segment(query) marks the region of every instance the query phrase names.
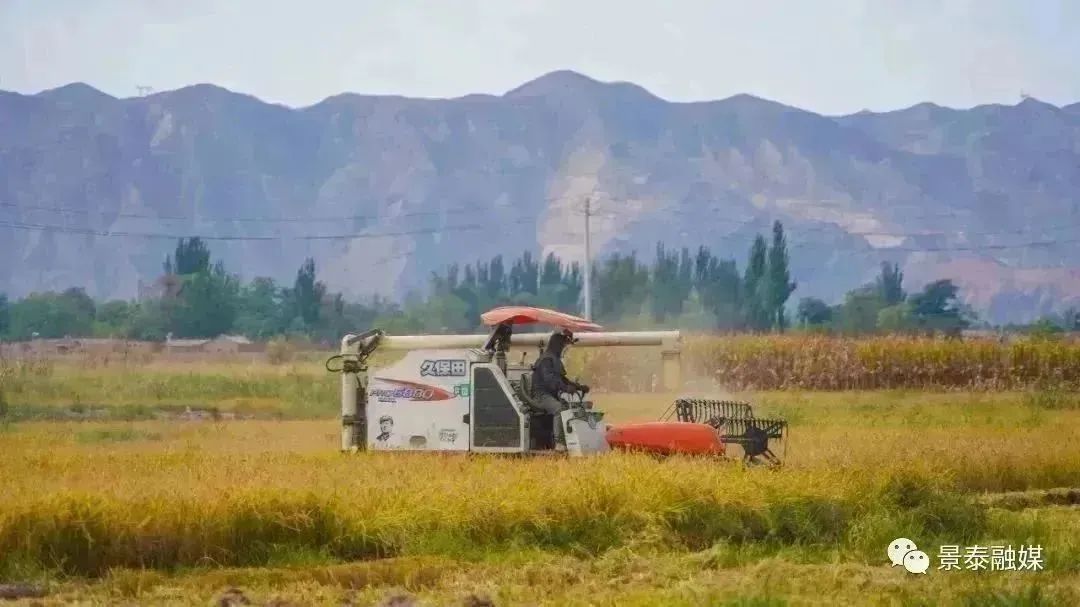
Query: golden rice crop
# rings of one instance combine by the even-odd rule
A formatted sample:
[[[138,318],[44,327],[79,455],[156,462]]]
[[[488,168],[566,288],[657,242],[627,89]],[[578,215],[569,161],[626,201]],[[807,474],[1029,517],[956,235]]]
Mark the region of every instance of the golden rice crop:
[[[372,604],[388,584],[404,585],[443,605],[457,602],[449,593],[476,586],[477,575],[498,592],[496,604],[714,604],[741,597],[764,604],[780,599],[803,605],[840,592],[848,603],[880,602],[883,596],[935,604],[1069,604],[1080,575],[1080,521],[1075,507],[1040,508],[1039,490],[1080,487],[1080,410],[1077,406],[1078,346],[1059,343],[950,342],[910,338],[841,338],[786,336],[688,337],[683,356],[685,378],[714,380],[765,414],[785,415],[792,423],[786,470],[771,472],[704,460],[618,455],[583,460],[525,459],[408,454],[337,454],[337,379],[312,360],[279,365],[223,361],[100,366],[36,361],[0,366],[0,387],[13,412],[31,406],[182,407],[191,404],[323,419],[317,421],[97,422],[0,422],[0,583],[48,572],[104,578],[88,586],[76,581],[68,599],[119,602],[207,604],[221,585],[245,578],[279,589],[284,581],[299,604],[342,604],[343,596],[325,589],[336,584],[374,585],[360,594]],[[929,553],[942,543],[1040,543],[1047,548],[1047,572],[1025,577],[933,576],[917,585],[881,564],[881,546],[896,536],[915,537]],[[659,352],[630,349],[573,351],[568,367],[598,389],[594,399],[612,422],[657,418],[677,393],[658,393]],[[985,492],[1026,492],[1018,511],[1004,511]],[[177,600],[178,585],[191,595]]]
[[[618,454],[582,460],[524,459],[414,454],[337,454],[334,421],[255,422],[24,423],[0,432],[0,479],[0,573],[20,567],[98,576],[115,567],[167,570],[187,566],[259,566],[307,552],[334,561],[432,555],[461,555],[528,549],[596,555],[622,546],[681,551],[706,549],[718,542],[773,550],[811,546],[841,548],[850,559],[872,558],[892,537],[918,535],[924,542],[957,543],[980,537],[988,530],[987,508],[975,498],[980,492],[1080,486],[1080,412],[1035,410],[1018,397],[878,394],[832,395],[774,393],[761,398],[763,408],[789,413],[795,425],[786,470],[776,473],[706,460],[678,458],[663,460]],[[616,418],[637,417],[653,397],[605,394],[600,405]],[[1071,548],[1054,559],[1073,558],[1078,552]]]
[[[582,465],[577,462],[516,462],[478,458],[366,455],[357,457],[279,456],[260,461],[249,457],[178,454],[136,458],[94,457],[77,461],[58,459],[29,469],[60,476],[72,474],[69,467],[90,467],[89,478],[48,494],[19,486],[0,503],[0,553],[7,560],[75,574],[100,575],[112,567],[171,569],[182,565],[263,565],[283,550],[312,550],[340,560],[517,547],[595,552],[650,538],[666,545],[705,548],[720,540],[777,544],[831,544],[850,540],[857,551],[869,535],[879,544],[916,524],[923,536],[975,537],[986,524],[981,508],[948,492],[946,481],[929,473],[891,471],[868,475],[861,471],[749,475],[741,470],[697,462],[656,462],[637,457],[612,457]]]

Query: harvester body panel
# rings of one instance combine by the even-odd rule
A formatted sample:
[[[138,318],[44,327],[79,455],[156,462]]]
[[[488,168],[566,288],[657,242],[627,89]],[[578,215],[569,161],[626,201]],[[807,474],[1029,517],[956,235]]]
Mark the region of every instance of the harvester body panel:
[[[606,437],[610,428],[602,419],[602,414],[591,410],[572,409],[562,411],[559,418],[563,424],[565,440],[568,453],[572,456],[581,456],[607,452],[611,449]]]
[[[366,417],[368,421],[366,442],[369,449],[468,451],[470,447],[470,429],[467,422],[470,412],[472,392],[470,369],[476,357],[468,350],[431,350],[411,350],[400,360],[386,367],[372,370],[368,384]]]

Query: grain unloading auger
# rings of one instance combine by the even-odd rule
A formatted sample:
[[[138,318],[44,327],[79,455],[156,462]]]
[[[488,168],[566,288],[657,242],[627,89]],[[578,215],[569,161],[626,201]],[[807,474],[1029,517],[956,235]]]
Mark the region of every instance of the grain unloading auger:
[[[541,323],[575,333],[575,347],[660,346],[665,389],[676,390],[680,382],[681,335],[678,331],[603,332],[601,327],[582,318],[542,308],[512,306],[496,308],[481,316],[485,324],[494,327],[490,335],[442,335],[388,336],[378,329],[342,338],[340,353],[327,361],[327,370],[341,373],[342,451],[393,449],[397,450],[505,453],[554,453],[553,423],[562,423],[568,455],[579,456],[616,450],[640,451],[668,455],[676,454],[726,456],[728,445],[739,444],[746,463],[780,464],[770,445],[787,437],[787,424],[784,420],[756,418],[749,404],[714,400],[678,399],[659,421],[610,425],[583,393],[567,394],[567,408],[557,415],[547,414],[535,405],[532,389],[533,366],[527,363],[525,354],[517,365],[507,360],[510,347],[536,347],[542,350],[550,334],[513,332],[514,326]],[[368,361],[376,350],[403,351],[405,356],[383,367],[371,368]]]

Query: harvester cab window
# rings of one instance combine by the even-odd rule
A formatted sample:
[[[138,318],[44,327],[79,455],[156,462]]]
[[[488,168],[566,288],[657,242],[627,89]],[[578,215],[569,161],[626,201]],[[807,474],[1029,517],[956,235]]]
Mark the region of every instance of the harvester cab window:
[[[473,435],[472,445],[479,448],[512,449],[522,447],[522,420],[509,395],[503,389],[494,370],[488,365],[474,365],[473,370],[473,383],[471,427]]]

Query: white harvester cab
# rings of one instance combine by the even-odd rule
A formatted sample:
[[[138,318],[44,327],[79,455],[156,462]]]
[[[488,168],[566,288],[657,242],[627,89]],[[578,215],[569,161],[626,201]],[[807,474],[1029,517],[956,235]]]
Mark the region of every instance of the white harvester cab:
[[[580,456],[609,450],[603,413],[592,409],[592,403],[579,394],[566,397],[569,407],[554,417],[532,406],[532,363],[509,363],[506,356],[511,346],[543,348],[551,333],[512,334],[512,325],[544,322],[580,333],[574,347],[663,346],[666,384],[678,383],[679,332],[596,332],[598,326],[576,317],[538,308],[498,308],[484,315],[485,323],[496,326],[491,335],[387,336],[377,329],[360,335],[347,335],[341,341],[341,353],[327,362],[328,370],[341,372],[342,450],[365,450],[447,451],[503,453],[548,452],[554,450],[553,423],[562,423],[568,455]],[[368,357],[378,349],[405,351],[404,357],[384,367],[368,367]],[[330,367],[334,360],[340,360],[340,367]]]

